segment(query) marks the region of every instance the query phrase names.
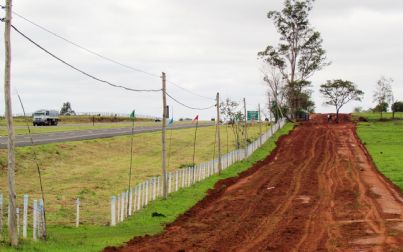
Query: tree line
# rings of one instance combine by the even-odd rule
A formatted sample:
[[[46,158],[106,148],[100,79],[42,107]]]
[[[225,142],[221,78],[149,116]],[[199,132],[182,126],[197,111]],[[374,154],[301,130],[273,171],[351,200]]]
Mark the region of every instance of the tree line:
[[[267,18],[271,20],[280,36],[280,42],[276,45],[269,45],[263,50],[258,53],[258,59],[262,62],[261,71],[264,75],[263,79],[269,88],[268,95],[268,108],[276,118],[285,116],[290,120],[296,120],[307,114],[314,112],[315,104],[312,99],[312,84],[309,79],[317,72],[330,65],[322,45],[323,41],[320,32],[316,31],[310,24],[309,15],[313,8],[314,0],[285,0],[282,11],[268,11]],[[325,99],[327,104],[335,107],[337,120],[341,108],[350,101],[362,101],[364,94],[352,81],[340,79],[328,80],[320,86],[320,92]],[[373,100],[377,105],[373,110],[381,113],[386,112],[390,105],[392,113],[403,111],[403,102],[396,100],[393,94],[391,84],[393,80],[389,78],[383,77],[377,83],[377,87],[373,95]]]

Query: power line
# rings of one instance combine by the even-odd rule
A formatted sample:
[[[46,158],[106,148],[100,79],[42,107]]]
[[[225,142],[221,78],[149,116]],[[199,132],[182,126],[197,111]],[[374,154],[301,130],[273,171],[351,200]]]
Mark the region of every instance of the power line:
[[[151,73],[141,69],[133,67],[129,65],[122,63],[111,58],[103,55],[85,47],[80,45],[79,44],[60,35],[37,23],[21,15],[14,11],[13,10],[13,14],[44,31],[70,44],[85,51],[102,59],[118,65],[125,68],[133,71],[138,72],[160,79],[160,76],[156,74]],[[209,97],[198,94],[190,90],[185,88],[177,83],[170,81],[166,81],[169,83],[189,93],[202,98],[210,100],[214,100],[215,99]],[[4,9],[4,5],[0,7]]]
[[[108,81],[101,79],[78,68],[58,57],[37,43],[16,28],[15,26],[11,25],[12,28],[19,34],[37,47],[49,55],[67,66],[88,77],[102,83],[109,85],[113,87],[120,88],[124,89],[128,91],[139,92],[158,92],[162,90],[160,89],[135,89],[120,85],[112,83]]]
[[[50,34],[68,43],[85,51],[98,57],[110,62],[121,66],[131,70],[134,71],[142,73],[153,77],[160,78],[160,76],[155,74],[150,73],[141,69],[135,68],[126,64],[121,63],[115,60],[108,57],[102,55],[92,50],[80,45],[79,44],[68,39],[63,37],[60,35],[44,27],[17,13],[13,11],[13,15],[14,14],[20,18],[33,25]]]
[[[215,99],[195,93],[194,92],[182,87],[182,86],[179,85],[174,82],[170,81],[166,81],[169,83],[189,93],[202,98],[214,101]]]
[[[166,95],[172,99],[172,100],[181,105],[187,108],[194,110],[207,110],[212,108],[215,107],[215,104],[211,106],[207,107],[201,108],[192,107],[187,105],[182,102],[178,101],[177,99],[173,97],[168,93],[166,91]]]

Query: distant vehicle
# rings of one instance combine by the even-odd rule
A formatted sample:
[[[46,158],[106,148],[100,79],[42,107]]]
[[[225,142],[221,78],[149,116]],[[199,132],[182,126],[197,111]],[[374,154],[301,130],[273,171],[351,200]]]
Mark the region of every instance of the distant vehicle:
[[[55,110],[37,110],[33,115],[33,126],[46,125],[57,125],[59,120],[59,112]]]
[[[161,119],[157,118],[156,117],[154,121],[157,122],[161,122]]]

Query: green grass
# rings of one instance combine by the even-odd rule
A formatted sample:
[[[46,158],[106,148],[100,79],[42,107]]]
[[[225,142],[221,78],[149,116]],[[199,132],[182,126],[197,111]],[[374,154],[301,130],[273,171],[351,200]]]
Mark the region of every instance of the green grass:
[[[40,198],[40,189],[36,167],[33,156],[34,151],[37,154],[42,173],[43,184],[46,197],[47,216],[50,224],[73,225],[75,220],[75,199],[80,197],[82,207],[81,212],[81,221],[86,224],[106,224],[109,220],[109,202],[110,196],[122,191],[128,186],[128,172],[130,164],[130,150],[131,136],[120,136],[111,138],[49,144],[30,147],[16,148],[16,169],[17,205],[21,207],[23,194],[29,194],[30,200]],[[132,183],[143,182],[146,178],[161,175],[161,132],[154,132],[135,135],[134,139]],[[171,131],[167,131],[167,154],[170,156],[168,170],[173,171],[182,165],[192,163],[193,149],[194,129],[172,130],[172,142],[169,146]],[[213,159],[215,127],[206,127],[198,129],[195,162],[200,163]],[[3,148],[0,152],[0,189],[5,195],[7,186],[6,161],[7,153]],[[222,144],[221,148],[223,153],[235,149],[233,132],[228,131],[228,147],[227,142],[226,126],[222,126]],[[259,126],[249,127],[248,134],[251,140],[256,139],[259,134]]]
[[[403,190],[403,121],[390,121],[386,122],[378,122],[358,123],[357,132],[359,136],[371,155],[378,169],[382,173]]]
[[[227,169],[220,175],[215,175],[184,190],[171,194],[168,200],[157,200],[125,222],[114,227],[98,226],[83,226],[79,228],[50,226],[48,229],[49,237],[48,242],[39,242],[23,241],[17,249],[13,249],[3,244],[0,248],[1,251],[17,251],[21,250],[30,251],[98,251],[107,246],[115,245],[120,245],[135,236],[151,235],[160,233],[166,224],[174,221],[177,217],[185,212],[193,206],[205,196],[207,191],[214,186],[217,181],[227,178],[236,176],[241,172],[246,170],[258,161],[264,159],[275,147],[275,141],[282,135],[287,134],[293,128],[293,124],[287,124],[284,128],[279,131],[272,139],[267,142],[248,159],[233,165]],[[152,212],[157,212],[162,213],[167,217],[161,218],[155,218],[151,217]]]
[[[378,112],[366,112],[364,113],[354,113],[352,114],[354,118],[362,117],[366,118],[369,121],[378,121],[380,118],[380,113]],[[389,120],[387,119],[392,119],[392,113],[390,112],[386,112],[388,113],[383,113],[383,119]],[[403,119],[403,112],[398,112],[396,113],[395,114],[395,119]]]

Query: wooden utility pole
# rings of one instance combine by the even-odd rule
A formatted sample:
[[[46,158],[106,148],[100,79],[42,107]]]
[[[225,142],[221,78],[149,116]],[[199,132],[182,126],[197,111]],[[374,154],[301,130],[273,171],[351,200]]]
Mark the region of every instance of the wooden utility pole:
[[[12,246],[17,246],[18,244],[16,210],[15,170],[15,134],[13,124],[12,109],[11,94],[10,90],[11,74],[11,40],[10,36],[12,13],[12,0],[6,0],[6,5],[5,30],[4,34],[5,42],[5,64],[4,85],[5,107],[5,115],[7,123],[8,137],[8,180],[9,202],[9,225],[8,230],[9,236],[9,240]]]
[[[259,141],[261,147],[262,144],[262,128],[261,115],[261,111],[260,104],[258,104],[258,115],[259,131],[260,131],[259,136]]]
[[[166,119],[167,115],[166,98],[166,75],[163,71],[162,76],[162,96],[163,100],[162,129],[162,174],[163,198],[166,199],[167,197],[167,184],[166,163]]]
[[[219,92],[217,92],[216,98],[217,116],[216,123],[217,131],[218,143],[218,170],[219,174],[221,174],[222,168],[221,151],[221,143],[220,126],[220,103]]]
[[[243,98],[244,108],[245,119],[244,120],[245,125],[244,126],[244,131],[245,135],[244,133],[245,139],[245,153],[247,153],[247,144],[248,146],[247,138],[248,140],[247,131],[247,115],[246,106],[246,102],[245,98]]]

